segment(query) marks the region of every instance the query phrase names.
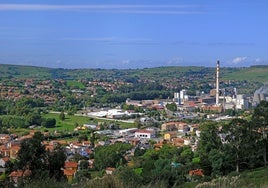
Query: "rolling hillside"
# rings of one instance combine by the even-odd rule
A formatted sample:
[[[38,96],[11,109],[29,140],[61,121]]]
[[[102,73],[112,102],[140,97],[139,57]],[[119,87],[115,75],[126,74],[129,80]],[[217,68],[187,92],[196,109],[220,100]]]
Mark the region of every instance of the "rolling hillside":
[[[78,79],[101,79],[106,80],[117,79],[121,79],[125,80],[133,78],[134,79],[139,79],[141,78],[155,80],[163,80],[173,78],[177,78],[205,74],[209,76],[202,79],[214,79],[215,68],[207,67],[159,67],[155,68],[135,69],[69,69],[64,69],[60,68],[56,69],[41,67],[30,66],[12,65],[0,64],[0,79],[11,78],[23,78],[46,79],[51,79],[60,78],[69,80]],[[221,68],[221,72],[220,75],[223,80],[237,80],[241,81],[245,80],[254,82],[267,83],[268,81],[268,66],[254,66],[246,68]]]

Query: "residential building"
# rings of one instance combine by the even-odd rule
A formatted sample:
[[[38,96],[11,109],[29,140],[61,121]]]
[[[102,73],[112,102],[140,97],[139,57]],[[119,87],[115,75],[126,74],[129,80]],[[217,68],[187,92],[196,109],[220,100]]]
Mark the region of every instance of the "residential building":
[[[152,130],[139,130],[135,132],[135,137],[137,138],[141,138],[150,139],[155,137],[155,132]]]

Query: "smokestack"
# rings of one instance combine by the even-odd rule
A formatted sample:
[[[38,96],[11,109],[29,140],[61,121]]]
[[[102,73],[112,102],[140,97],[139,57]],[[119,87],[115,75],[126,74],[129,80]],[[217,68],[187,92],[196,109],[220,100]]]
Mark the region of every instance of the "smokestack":
[[[217,61],[216,72],[216,105],[219,105],[219,78],[220,64],[219,60]]]

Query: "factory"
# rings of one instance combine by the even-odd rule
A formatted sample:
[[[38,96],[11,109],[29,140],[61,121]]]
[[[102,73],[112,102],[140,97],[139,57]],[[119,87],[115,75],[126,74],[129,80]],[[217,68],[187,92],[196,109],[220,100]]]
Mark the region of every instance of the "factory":
[[[239,110],[247,109],[250,107],[248,98],[242,94],[237,94],[237,89],[233,87],[233,95],[231,96],[225,95],[225,88],[220,88],[220,61],[218,60],[216,64],[215,79],[215,88],[212,89],[209,94],[206,94],[202,92],[199,96],[191,96],[187,95],[187,90],[184,89],[178,92],[174,93],[174,97],[173,101],[177,103],[180,110],[181,109],[189,109],[188,106],[189,106],[201,109],[203,111],[213,111],[219,113],[223,112],[228,109]],[[265,98],[265,96],[268,100],[268,87],[266,87],[266,90],[263,88],[256,92],[256,100],[258,100],[258,98]],[[266,95],[261,91],[267,91],[267,95]]]

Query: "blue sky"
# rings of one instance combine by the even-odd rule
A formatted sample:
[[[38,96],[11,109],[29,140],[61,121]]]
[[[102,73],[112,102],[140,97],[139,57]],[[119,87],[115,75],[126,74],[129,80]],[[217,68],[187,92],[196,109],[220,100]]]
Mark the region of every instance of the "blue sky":
[[[268,1],[264,0],[251,1],[247,0],[236,1],[226,0],[222,1],[212,0],[149,0],[90,0],[42,0],[19,0],[0,0],[0,63],[31,65],[50,67],[73,68],[138,68],[168,66],[215,66],[217,59],[221,60],[221,66],[247,66],[259,64],[268,64]]]

